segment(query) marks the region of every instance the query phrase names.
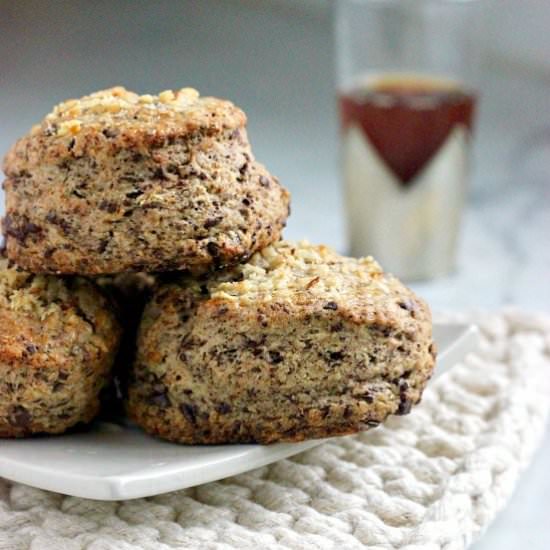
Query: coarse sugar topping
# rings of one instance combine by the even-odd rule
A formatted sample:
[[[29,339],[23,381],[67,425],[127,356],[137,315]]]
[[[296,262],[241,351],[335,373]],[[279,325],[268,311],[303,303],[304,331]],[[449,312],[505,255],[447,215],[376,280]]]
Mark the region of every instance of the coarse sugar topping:
[[[211,297],[250,303],[260,298],[264,300],[281,300],[294,297],[298,294],[309,294],[313,297],[329,300],[366,292],[373,297],[390,293],[390,287],[378,263],[371,257],[356,259],[341,256],[325,245],[313,245],[304,241],[296,243],[285,241],[280,241],[254,254],[248,263],[238,267],[236,281],[219,281],[209,286]]]
[[[69,312],[78,310],[77,305],[86,307],[87,315],[94,317],[96,309],[102,306],[97,299],[97,295],[90,293],[90,286],[79,279],[75,280],[74,288],[70,291],[64,278],[46,275],[35,275],[14,267],[7,267],[6,260],[0,260],[0,308],[29,315],[42,320],[46,319],[49,315],[54,314],[62,318],[67,316]]]
[[[42,132],[50,136],[65,137],[78,136],[82,131],[105,129],[108,138],[110,133],[120,132],[132,128],[150,129],[176,126],[184,120],[207,121],[211,119],[222,118],[241,113],[231,102],[209,97],[201,98],[198,91],[189,87],[176,90],[166,90],[156,95],[147,94],[141,95],[128,90],[120,85],[112,88],[95,92],[78,99],[72,99],[61,102],[47,115],[42,123],[33,127],[31,134],[35,135]]]

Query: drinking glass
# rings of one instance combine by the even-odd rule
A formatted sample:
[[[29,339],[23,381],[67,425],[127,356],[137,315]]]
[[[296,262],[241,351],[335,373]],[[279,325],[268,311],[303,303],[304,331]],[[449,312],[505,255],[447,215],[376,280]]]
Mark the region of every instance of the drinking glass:
[[[471,142],[476,106],[479,62],[480,2],[473,0],[337,0],[336,7],[337,80],[341,128],[341,158],[351,253],[358,256],[374,255],[385,269],[406,280],[421,280],[447,274],[454,268],[457,239],[467,188]]]

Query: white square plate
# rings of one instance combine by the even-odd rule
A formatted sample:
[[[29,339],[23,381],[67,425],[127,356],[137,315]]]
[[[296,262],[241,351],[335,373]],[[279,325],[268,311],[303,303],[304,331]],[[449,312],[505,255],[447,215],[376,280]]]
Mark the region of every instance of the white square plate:
[[[105,500],[129,499],[150,496],[201,484],[244,472],[282,459],[319,445],[324,440],[314,440],[297,443],[286,443],[270,445],[183,446],[162,441],[148,436],[137,428],[122,424],[97,422],[88,431],[58,436],[19,440],[0,440],[0,476],[15,481],[43,489],[80,497]],[[439,376],[477,347],[477,329],[473,326],[454,324],[435,324],[434,336],[438,349],[438,359],[434,376]]]

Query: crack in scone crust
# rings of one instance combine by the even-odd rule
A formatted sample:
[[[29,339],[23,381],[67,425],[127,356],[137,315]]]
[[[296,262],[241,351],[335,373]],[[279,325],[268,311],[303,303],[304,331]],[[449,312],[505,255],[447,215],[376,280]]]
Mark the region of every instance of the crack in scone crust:
[[[21,437],[39,433],[62,433],[76,424],[89,422],[97,415],[100,405],[99,393],[108,382],[119,342],[121,330],[110,303],[94,284],[81,278],[64,279],[51,276],[35,275],[10,267],[3,260],[0,264],[0,372],[0,437]]]
[[[30,271],[40,273],[74,273],[92,275],[127,272],[187,270],[196,274],[244,261],[256,251],[278,240],[289,213],[289,194],[253,155],[247,138],[245,113],[228,101],[201,96],[194,90],[167,91],[155,96],[140,96],[119,87],[62,103],[28,134],[15,144],[4,159],[6,214],[3,224],[8,257]]]
[[[128,411],[135,421],[152,434],[181,443],[261,442],[292,441],[352,433],[378,425],[390,414],[406,414],[419,399],[435,364],[435,350],[431,335],[431,318],[428,306],[395,278],[384,273],[372,258],[356,259],[341,257],[327,247],[281,241],[255,254],[248,263],[201,282],[183,277],[160,287],[146,307],[139,334],[137,354],[129,392]]]

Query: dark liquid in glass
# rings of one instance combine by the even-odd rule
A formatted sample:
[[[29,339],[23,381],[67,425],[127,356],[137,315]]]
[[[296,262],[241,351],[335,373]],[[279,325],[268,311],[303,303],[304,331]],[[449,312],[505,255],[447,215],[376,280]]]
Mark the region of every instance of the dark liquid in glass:
[[[474,93],[459,86],[429,78],[409,78],[379,79],[340,95],[340,106],[342,126],[345,132],[351,125],[359,126],[388,166],[405,186],[411,184],[415,177],[438,151],[456,125],[462,125],[471,132],[476,101],[476,97]]]

